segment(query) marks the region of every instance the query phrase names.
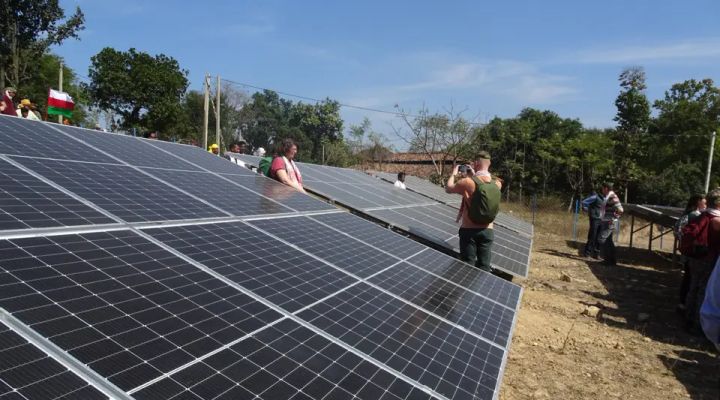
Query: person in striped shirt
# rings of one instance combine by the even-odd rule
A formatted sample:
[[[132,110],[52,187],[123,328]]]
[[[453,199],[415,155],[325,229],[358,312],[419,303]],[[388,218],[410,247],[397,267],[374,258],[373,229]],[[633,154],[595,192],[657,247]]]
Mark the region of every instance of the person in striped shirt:
[[[613,235],[617,221],[624,211],[619,198],[614,192],[612,183],[604,183],[602,187],[602,196],[598,196],[597,202],[601,210],[600,221],[600,231],[598,241],[600,247],[601,255],[603,259],[603,264],[612,266],[616,265],[616,255],[615,246],[613,240]]]

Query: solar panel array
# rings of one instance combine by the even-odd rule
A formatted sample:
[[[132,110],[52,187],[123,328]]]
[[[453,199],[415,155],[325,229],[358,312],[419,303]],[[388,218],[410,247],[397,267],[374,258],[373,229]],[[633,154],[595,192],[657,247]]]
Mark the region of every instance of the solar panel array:
[[[407,190],[415,192],[459,210],[459,201],[457,195],[446,193],[443,188],[425,179],[410,175],[405,175],[405,182]],[[533,236],[533,225],[521,219],[510,216],[500,211],[495,220],[497,224],[525,235],[531,237]],[[397,177],[395,174],[374,171],[371,174],[388,182],[394,183]]]
[[[0,398],[5,399],[395,399],[497,399],[522,292],[519,286],[469,266],[421,244],[194,147],[61,126],[0,116]],[[399,204],[419,195],[401,192],[391,199]],[[374,193],[375,178],[357,173]]]
[[[459,253],[458,223],[456,223],[458,209],[439,202],[434,197],[416,193],[411,190],[402,190],[360,171],[305,163],[298,163],[302,174],[304,187],[312,192],[388,224],[437,245]],[[494,268],[519,277],[527,278],[532,244],[532,225],[501,212],[496,219],[494,232],[495,236],[492,251],[491,263]],[[259,157],[244,155],[236,156],[249,164],[257,165]],[[428,183],[424,186],[434,186],[433,193],[439,191],[448,196],[442,189],[426,181],[414,178]],[[459,196],[453,194],[455,203],[459,202]]]

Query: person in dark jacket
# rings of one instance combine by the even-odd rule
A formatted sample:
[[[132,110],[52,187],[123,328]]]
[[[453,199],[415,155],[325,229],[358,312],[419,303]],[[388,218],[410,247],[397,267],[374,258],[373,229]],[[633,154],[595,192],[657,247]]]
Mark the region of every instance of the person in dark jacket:
[[[594,191],[591,195],[582,201],[583,209],[588,212],[589,222],[589,228],[587,242],[584,248],[583,255],[586,257],[591,257],[595,259],[599,259],[599,245],[598,241],[601,225],[601,206],[602,202],[598,201],[599,195]]]

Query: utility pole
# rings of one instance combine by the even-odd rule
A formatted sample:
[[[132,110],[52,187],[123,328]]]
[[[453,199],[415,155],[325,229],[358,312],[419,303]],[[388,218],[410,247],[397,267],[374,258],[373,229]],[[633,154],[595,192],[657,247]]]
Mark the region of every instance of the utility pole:
[[[59,69],[59,91],[62,92],[63,90],[63,64],[64,63],[60,62]],[[62,125],[63,120],[63,116],[62,115],[58,115],[58,123]]]
[[[204,80],[204,105],[203,128],[203,148],[208,151],[208,134],[209,100],[209,76],[206,72]]]
[[[707,166],[705,182],[704,191],[707,194],[709,190],[710,178],[712,166],[714,147],[716,136],[715,130],[712,134],[711,139],[709,155]]]
[[[220,147],[220,105],[221,97],[220,78],[219,73],[216,78],[216,95],[215,110],[216,116],[215,114],[216,124],[216,139],[215,143]],[[221,149],[218,149],[218,156],[222,156],[222,153]]]

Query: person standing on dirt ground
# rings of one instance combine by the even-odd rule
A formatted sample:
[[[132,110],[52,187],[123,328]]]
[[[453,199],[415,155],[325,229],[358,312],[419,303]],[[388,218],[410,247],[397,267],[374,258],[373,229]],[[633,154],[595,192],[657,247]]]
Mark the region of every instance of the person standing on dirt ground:
[[[602,264],[610,266],[616,265],[616,255],[615,246],[613,240],[613,235],[617,221],[624,211],[618,196],[614,193],[612,183],[607,182],[602,185],[601,208],[601,216],[600,229],[598,238],[598,242],[603,260]]]
[[[682,230],[684,226],[698,218],[707,206],[705,195],[701,194],[695,194],[690,197],[684,210],[683,213],[674,226],[674,234],[679,244],[682,237]],[[687,309],[685,303],[690,283],[690,276],[689,261],[688,257],[681,256],[683,267],[683,274],[680,289],[679,303],[676,309],[682,313]]]
[[[699,333],[700,323],[700,309],[705,299],[709,280],[711,274],[720,254],[720,188],[716,188],[708,193],[707,198],[707,204],[708,208],[696,219],[695,223],[699,226],[706,224],[707,242],[707,247],[706,254],[697,258],[689,258],[690,282],[685,304],[686,308],[686,313],[687,329],[693,333]],[[717,293],[717,288],[713,287],[713,293]]]
[[[481,150],[476,157],[472,166],[468,165],[461,171],[459,165],[455,166],[446,184],[446,192],[460,194],[462,198],[458,219],[463,221],[459,230],[460,254],[462,259],[484,271],[491,272],[491,249],[494,238],[493,221],[499,209],[501,181],[491,176],[489,169],[491,162],[490,153]],[[480,211],[475,200],[482,193],[485,198],[487,208]],[[456,183],[456,176],[462,171],[463,177]],[[471,177],[466,176],[468,170],[472,173]]]
[[[594,190],[590,196],[582,200],[583,209],[588,212],[589,222],[589,228],[587,242],[584,248],[583,253],[584,257],[591,257],[595,259],[599,259],[599,246],[598,241],[601,225],[602,199]]]

